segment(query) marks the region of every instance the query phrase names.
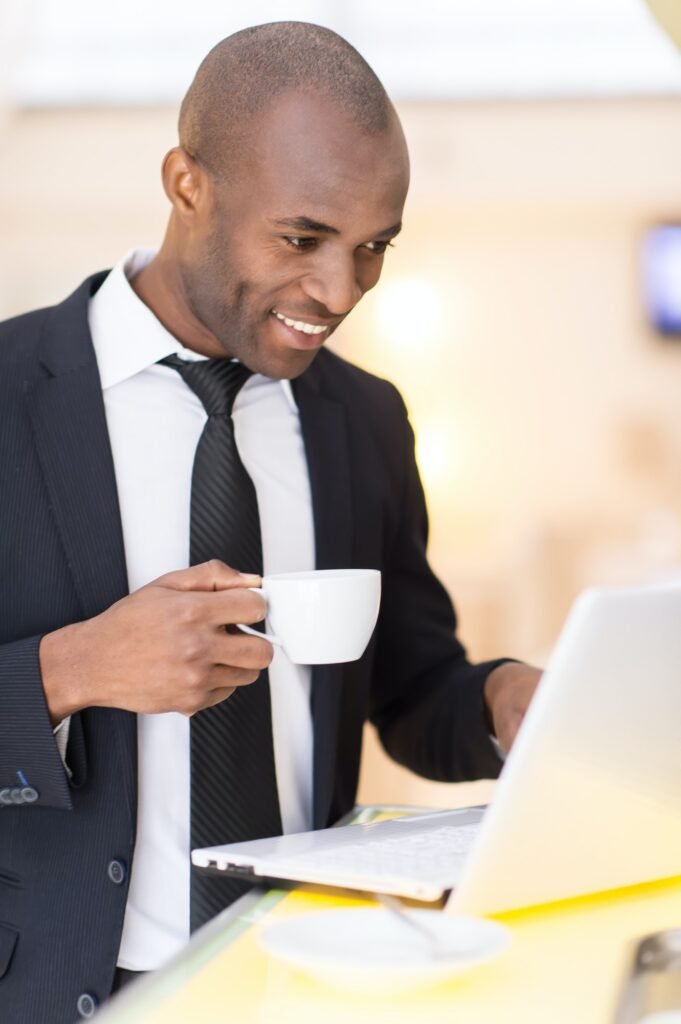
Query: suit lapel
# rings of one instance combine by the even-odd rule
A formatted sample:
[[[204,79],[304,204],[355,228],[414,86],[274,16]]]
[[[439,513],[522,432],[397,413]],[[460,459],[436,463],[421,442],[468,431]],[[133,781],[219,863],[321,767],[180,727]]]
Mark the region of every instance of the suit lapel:
[[[87,300],[106,275],[99,275],[85,282],[68,300],[55,308],[46,325],[41,347],[42,375],[25,386],[26,405],[50,503],[82,609],[83,619],[94,617],[129,592],[116,482],[98,371],[87,322]],[[131,811],[134,807],[134,784],[136,739],[135,716],[127,712],[89,709],[87,716],[94,734],[92,742],[98,742],[100,728],[115,735]]]
[[[96,365],[88,364],[77,368],[69,374],[41,380],[27,390],[28,409],[49,498],[85,618],[95,616],[127,593],[128,588],[116,483]]]
[[[294,391],[299,410],[311,488],[315,534],[316,568],[344,568],[352,565],[353,537],[352,503],[348,431],[345,406],[323,394],[316,361],[303,376],[294,382]],[[314,727],[314,828],[326,826],[332,797],[338,736],[338,720],[343,674],[343,665],[314,666],[312,673],[312,711]]]

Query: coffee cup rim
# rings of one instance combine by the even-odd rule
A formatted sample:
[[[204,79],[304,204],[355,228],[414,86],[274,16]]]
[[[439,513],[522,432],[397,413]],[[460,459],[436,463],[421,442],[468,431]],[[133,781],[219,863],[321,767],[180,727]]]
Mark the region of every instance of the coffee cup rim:
[[[346,569],[321,569],[271,574],[265,574],[262,580],[271,581],[284,581],[332,579],[353,578],[380,577],[380,570],[364,568],[350,568]]]

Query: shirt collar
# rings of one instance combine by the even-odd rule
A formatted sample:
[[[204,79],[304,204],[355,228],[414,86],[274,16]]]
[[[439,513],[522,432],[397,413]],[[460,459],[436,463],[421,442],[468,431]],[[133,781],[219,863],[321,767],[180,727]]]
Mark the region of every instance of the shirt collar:
[[[116,264],[91,300],[88,313],[90,329],[97,360],[102,389],[106,390],[146,369],[172,353],[190,361],[204,358],[181,345],[137,295],[129,282],[157,253],[152,249],[137,249],[129,252]],[[290,380],[280,380],[281,385],[292,410],[298,412]],[[256,386],[273,380],[255,373],[245,384],[244,388]]]

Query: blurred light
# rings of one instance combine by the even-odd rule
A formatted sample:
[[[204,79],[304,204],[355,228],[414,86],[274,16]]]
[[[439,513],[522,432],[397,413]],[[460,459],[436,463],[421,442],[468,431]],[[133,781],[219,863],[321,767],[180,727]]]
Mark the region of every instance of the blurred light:
[[[461,469],[460,462],[461,453],[453,443],[454,435],[454,425],[445,419],[435,419],[416,425],[416,456],[426,493],[431,494],[447,488],[455,477],[459,475]]]
[[[650,322],[660,333],[672,336],[681,336],[681,224],[670,224],[654,227],[649,231],[644,244],[643,257],[644,291]]]
[[[416,346],[420,349],[434,340],[444,320],[444,304],[440,293],[429,281],[419,278],[397,278],[384,284],[375,299],[374,312],[378,329],[390,344],[405,346]]]

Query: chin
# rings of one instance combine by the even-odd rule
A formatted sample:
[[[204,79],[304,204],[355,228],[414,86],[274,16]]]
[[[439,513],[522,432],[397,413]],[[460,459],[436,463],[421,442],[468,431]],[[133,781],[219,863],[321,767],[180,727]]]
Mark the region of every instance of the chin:
[[[252,358],[245,358],[246,365],[255,372],[274,379],[294,379],[301,375],[312,363],[319,350],[311,351],[301,351],[289,350],[284,354],[276,353],[254,353]]]

